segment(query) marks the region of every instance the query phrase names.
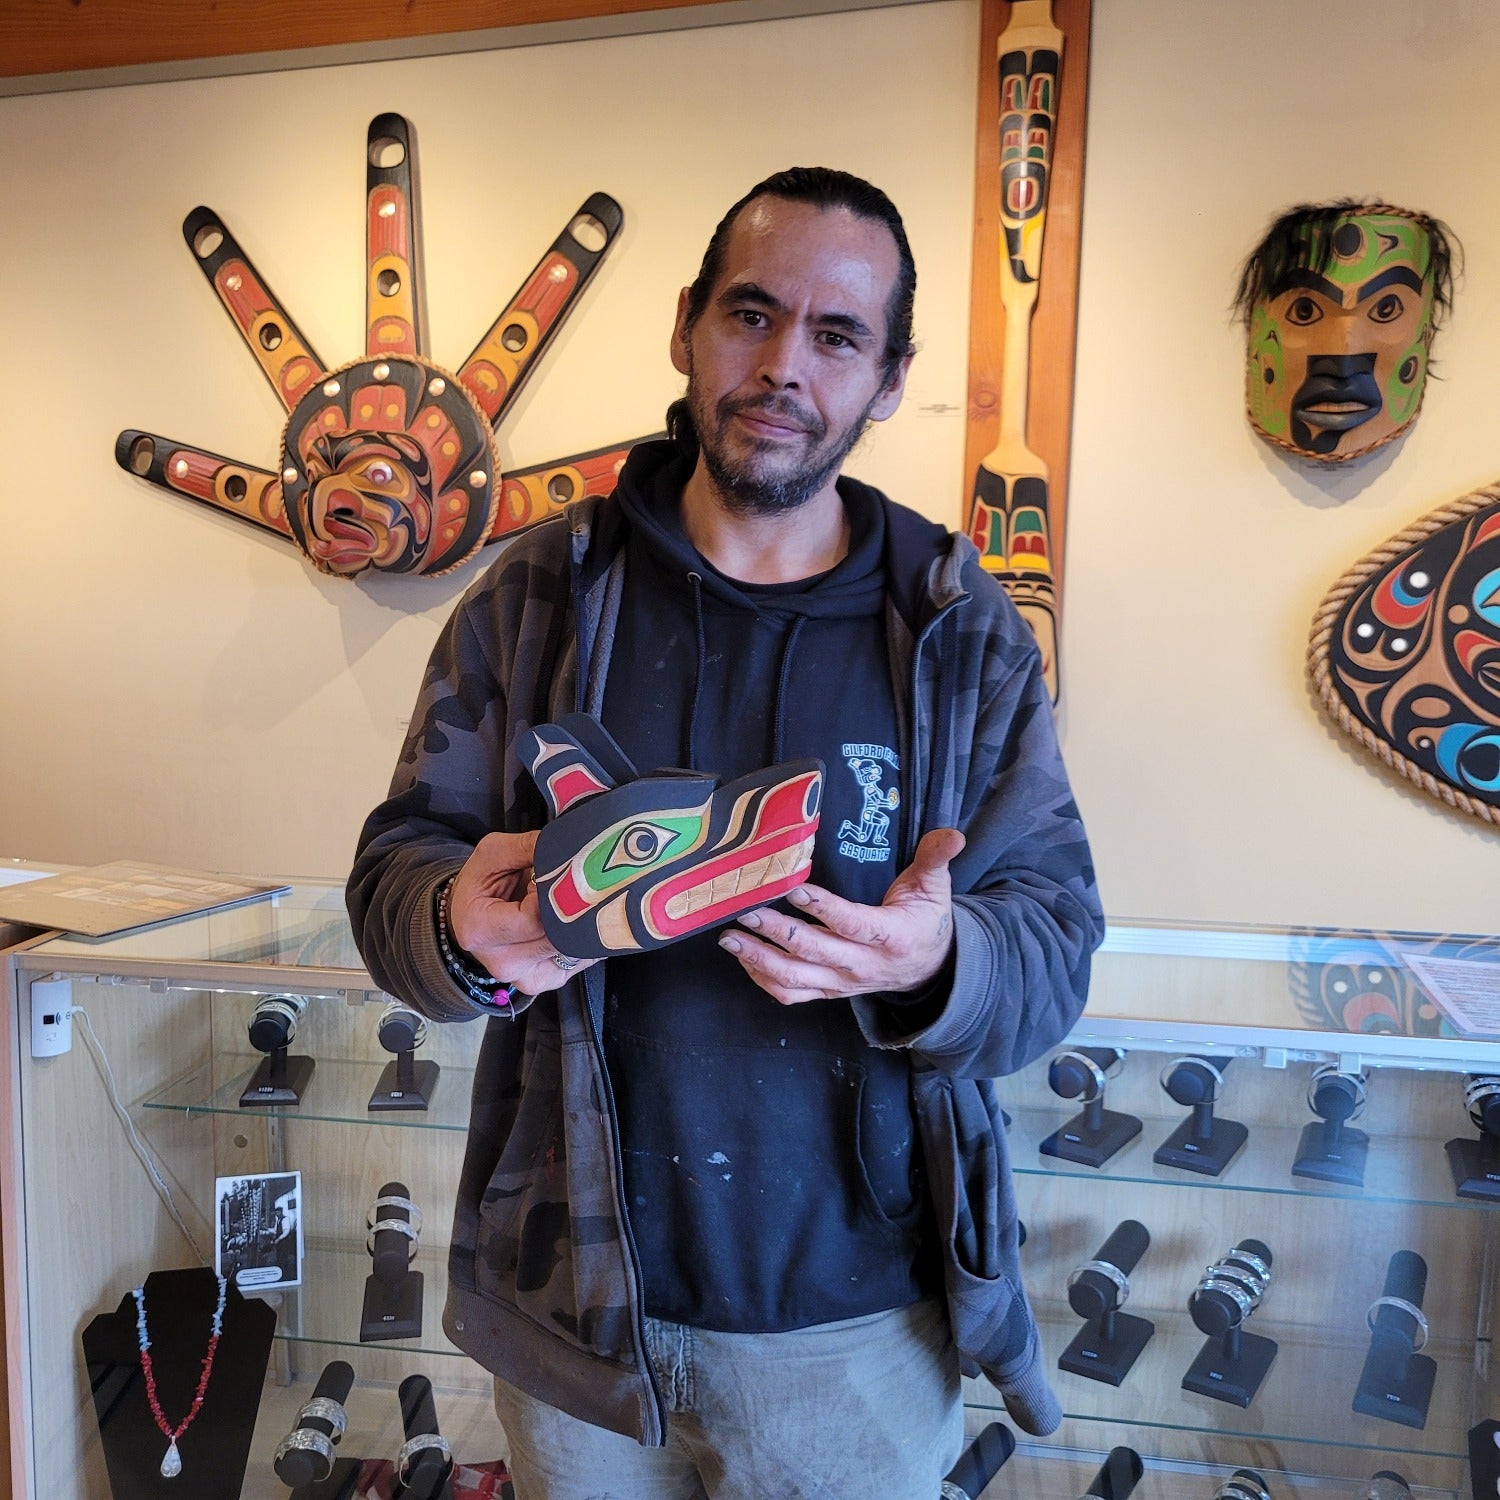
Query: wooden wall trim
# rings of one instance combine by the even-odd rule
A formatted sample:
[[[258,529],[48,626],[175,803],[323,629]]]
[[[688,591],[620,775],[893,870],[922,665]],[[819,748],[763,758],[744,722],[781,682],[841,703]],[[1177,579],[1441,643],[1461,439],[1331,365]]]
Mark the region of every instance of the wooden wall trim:
[[[702,6],[703,0],[320,0],[234,0],[233,5],[207,0],[8,0],[0,8],[0,77],[21,77],[125,67],[136,67],[312,48],[381,43]]]

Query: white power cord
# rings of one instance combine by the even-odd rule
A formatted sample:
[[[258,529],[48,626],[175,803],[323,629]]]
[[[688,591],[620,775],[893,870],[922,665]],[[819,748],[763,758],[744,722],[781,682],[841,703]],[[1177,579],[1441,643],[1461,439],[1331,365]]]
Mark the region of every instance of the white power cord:
[[[126,1132],[132,1146],[148,1173],[159,1195],[201,1264],[211,1264],[188,1227],[161,1172],[121,1101],[112,1068],[86,1011],[80,1007],[72,1007],[69,1014],[82,1020],[90,1050],[106,1084],[112,1105]]]

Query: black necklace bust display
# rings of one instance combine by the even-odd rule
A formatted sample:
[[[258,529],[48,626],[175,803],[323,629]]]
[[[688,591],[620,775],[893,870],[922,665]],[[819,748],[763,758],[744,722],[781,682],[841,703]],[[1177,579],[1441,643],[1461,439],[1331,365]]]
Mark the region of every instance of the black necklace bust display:
[[[181,1471],[169,1477],[161,1471],[167,1443],[151,1408],[142,1360],[138,1312],[133,1292],[127,1290],[115,1311],[97,1316],[82,1330],[82,1342],[113,1500],[239,1500],[276,1323],[275,1311],[259,1301],[245,1299],[231,1283],[226,1292],[221,1334],[198,1413],[176,1441]],[[144,1282],[144,1308],[159,1408],[174,1425],[190,1412],[198,1388],[219,1296],[219,1281],[212,1269],[154,1271]]]

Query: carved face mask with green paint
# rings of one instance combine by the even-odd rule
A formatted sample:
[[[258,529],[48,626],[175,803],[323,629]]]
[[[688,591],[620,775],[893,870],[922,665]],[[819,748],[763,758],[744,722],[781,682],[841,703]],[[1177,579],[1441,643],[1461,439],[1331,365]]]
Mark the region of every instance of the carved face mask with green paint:
[[[1345,202],[1297,207],[1278,218],[1243,267],[1235,304],[1248,329],[1246,396],[1251,425],[1272,443],[1318,462],[1340,463],[1391,442],[1414,421],[1423,399],[1432,339],[1452,299],[1451,238],[1439,220],[1382,205]]]

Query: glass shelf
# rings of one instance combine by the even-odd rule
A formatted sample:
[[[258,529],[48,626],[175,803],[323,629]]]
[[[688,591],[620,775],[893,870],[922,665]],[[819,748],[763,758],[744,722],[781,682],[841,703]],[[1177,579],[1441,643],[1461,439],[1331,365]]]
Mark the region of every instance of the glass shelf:
[[[1040,1154],[1039,1143],[1080,1112],[1073,1108],[1006,1107],[1012,1121],[1006,1135],[1013,1170],[1016,1174],[1160,1184],[1224,1191],[1383,1202],[1487,1210],[1495,1204],[1456,1196],[1442,1140],[1371,1133],[1363,1187],[1337,1184],[1291,1175],[1305,1119],[1290,1127],[1253,1123],[1246,1144],[1218,1178],[1156,1164],[1151,1155],[1186,1116],[1141,1117],[1142,1132],[1099,1169]]]
[[[392,1350],[409,1354],[429,1354],[467,1358],[443,1333],[442,1316],[447,1285],[447,1246],[420,1246],[410,1269],[423,1275],[422,1333],[416,1338],[362,1341],[359,1336],[366,1282],[373,1267],[360,1230],[358,1239],[343,1243],[311,1241],[305,1249],[303,1285],[284,1294],[285,1300],[278,1317],[276,1337],[290,1341],[336,1347]]]
[[[209,1064],[203,1064],[142,1101],[145,1108],[180,1111],[186,1114],[218,1114],[271,1117],[287,1122],[296,1120],[373,1125],[459,1132],[467,1131],[474,1069],[443,1065],[429,1110],[370,1111],[367,1106],[381,1076],[384,1063],[319,1060],[298,1106],[240,1106],[239,1099],[259,1060],[215,1090]]]
[[[1355,1413],[1351,1406],[1370,1340],[1341,1330],[1314,1331],[1255,1317],[1245,1331],[1277,1341],[1279,1353],[1247,1409],[1182,1390],[1180,1382],[1206,1341],[1184,1310],[1164,1312],[1130,1306],[1131,1313],[1154,1321],[1156,1332],[1119,1388],[1061,1371],[1056,1361],[1083,1324],[1064,1302],[1033,1302],[1050,1380],[1069,1418],[1139,1429],[1202,1433],[1390,1455],[1459,1460],[1466,1459],[1470,1393],[1476,1378],[1474,1343],[1433,1339],[1423,1352],[1439,1366],[1426,1428],[1419,1430]],[[1002,1410],[1000,1394],[986,1380],[965,1380],[965,1404],[977,1410]]]

